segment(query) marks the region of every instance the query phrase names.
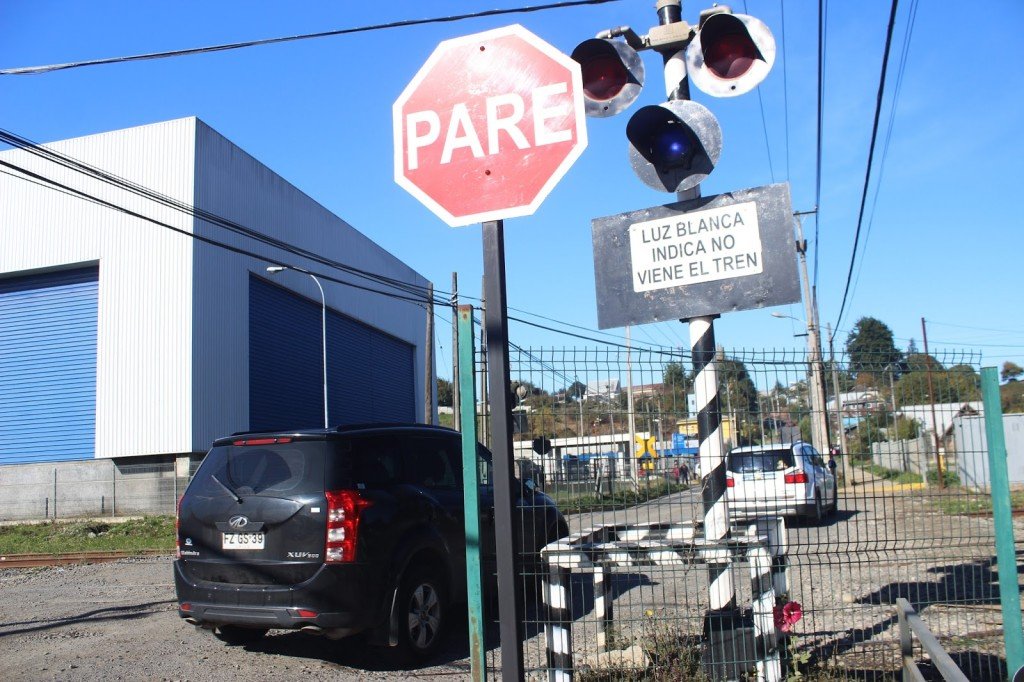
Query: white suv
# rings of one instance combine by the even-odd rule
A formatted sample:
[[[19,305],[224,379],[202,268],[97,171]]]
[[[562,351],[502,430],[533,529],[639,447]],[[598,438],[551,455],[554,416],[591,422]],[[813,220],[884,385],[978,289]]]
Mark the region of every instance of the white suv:
[[[726,458],[727,495],[730,517],[736,519],[772,516],[803,517],[820,522],[828,512],[837,510],[837,490],[835,477],[818,451],[809,444],[800,441],[792,443],[772,444],[735,448],[729,452]]]

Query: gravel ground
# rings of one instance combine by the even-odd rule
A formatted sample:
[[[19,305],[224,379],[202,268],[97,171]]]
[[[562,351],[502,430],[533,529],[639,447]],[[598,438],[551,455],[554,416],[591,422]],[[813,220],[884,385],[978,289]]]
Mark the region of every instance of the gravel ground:
[[[273,630],[260,644],[231,648],[177,617],[170,556],[68,567],[0,570],[0,680],[177,680],[194,682],[262,679],[345,680],[468,679],[465,628],[457,623],[445,649],[425,668],[410,671],[399,668],[389,650],[370,648],[357,638],[339,641]],[[801,645],[822,661],[848,671],[891,670],[898,660],[897,627],[891,604],[900,596],[908,598],[972,680],[996,679],[1001,668],[1002,636],[990,518],[942,515],[921,494],[863,489],[841,500],[841,512],[823,526],[791,529],[791,597],[804,604],[805,618],[796,628]],[[705,571],[696,567],[668,573],[644,566],[617,578],[615,606],[619,640],[626,643],[653,622],[699,631],[706,600]],[[581,655],[592,651],[596,630],[587,580],[579,575],[574,583],[579,600],[573,641]],[[527,670],[544,667],[544,639],[535,605],[528,610]],[[684,494],[671,500],[676,519],[697,501]],[[642,504],[635,521],[655,520],[660,512]],[[573,526],[606,520],[598,514],[571,520]],[[487,660],[492,667],[500,665],[493,644]],[[1024,538],[1024,519],[1016,519],[1017,539]]]
[[[230,647],[181,620],[177,615],[170,556],[101,564],[39,569],[8,569],[0,571],[0,680],[175,680],[197,682],[265,679],[286,680],[460,679],[468,678],[464,648],[465,637],[449,637],[449,646],[431,666],[415,671],[398,670],[387,650],[367,647],[358,639],[335,641],[318,637],[273,631],[259,644],[246,647]]]

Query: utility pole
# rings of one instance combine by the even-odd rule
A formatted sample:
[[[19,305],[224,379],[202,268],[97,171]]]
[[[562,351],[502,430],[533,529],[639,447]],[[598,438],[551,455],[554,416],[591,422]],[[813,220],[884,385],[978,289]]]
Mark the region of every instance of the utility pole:
[[[839,435],[841,453],[840,456],[843,480],[847,484],[852,484],[852,469],[847,444],[845,427],[843,423],[843,415],[842,396],[838,376],[838,371],[835,359],[834,348],[834,338],[830,324],[827,329],[830,353],[830,361],[834,395],[836,402],[837,428]]]
[[[924,349],[926,358],[926,368],[928,389],[934,439],[937,476],[940,489],[945,488],[943,465],[940,450],[941,445],[935,408],[935,396],[932,377],[932,359],[929,352],[925,318],[921,317],[921,322],[922,328]],[[927,478],[927,472],[922,472],[924,477]]]
[[[823,377],[820,336],[817,323],[816,300],[812,294],[807,271],[806,254],[807,244],[803,234],[801,217],[814,212],[795,212],[797,231],[796,249],[799,255],[800,271],[803,289],[808,335],[809,395],[811,406],[811,421],[812,441],[816,449],[821,453],[825,453],[829,450],[827,418]]]

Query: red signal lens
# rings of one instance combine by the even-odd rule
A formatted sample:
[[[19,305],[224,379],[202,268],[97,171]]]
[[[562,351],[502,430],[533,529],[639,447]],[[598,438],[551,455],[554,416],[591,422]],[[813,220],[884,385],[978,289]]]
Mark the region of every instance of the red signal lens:
[[[185,612],[190,612],[191,610],[191,604],[189,603],[181,603],[180,606],[180,610],[184,611]]]
[[[726,486],[727,488],[731,488],[735,487],[735,480],[732,476],[727,476],[726,479]]]
[[[721,79],[734,79],[743,76],[751,67],[755,60],[760,57],[758,50],[746,32],[738,33],[721,33],[713,39],[705,41],[702,36],[702,42],[705,64],[710,72]]]
[[[298,609],[296,613],[298,617],[303,618],[315,619],[319,614],[315,611],[304,609]]]
[[[588,58],[581,65],[582,77],[585,94],[591,99],[601,101],[611,100],[619,94],[628,81],[627,72],[618,56],[612,53],[594,55]]]

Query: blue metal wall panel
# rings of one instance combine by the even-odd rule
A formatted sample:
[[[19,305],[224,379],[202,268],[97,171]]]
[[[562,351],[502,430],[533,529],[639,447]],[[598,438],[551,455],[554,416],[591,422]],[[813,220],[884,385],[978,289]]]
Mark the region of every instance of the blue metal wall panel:
[[[310,302],[256,277],[250,277],[249,293],[249,430],[274,430],[282,428],[314,428],[323,426],[322,387],[321,310]]]
[[[250,430],[317,427],[323,426],[321,305],[253,276],[250,281]],[[383,421],[415,422],[414,346],[348,317],[329,310],[327,322],[328,401],[330,425]]]
[[[75,460],[93,458],[95,452],[97,314],[98,266],[0,280],[0,464]],[[42,433],[59,435],[41,438]]]

